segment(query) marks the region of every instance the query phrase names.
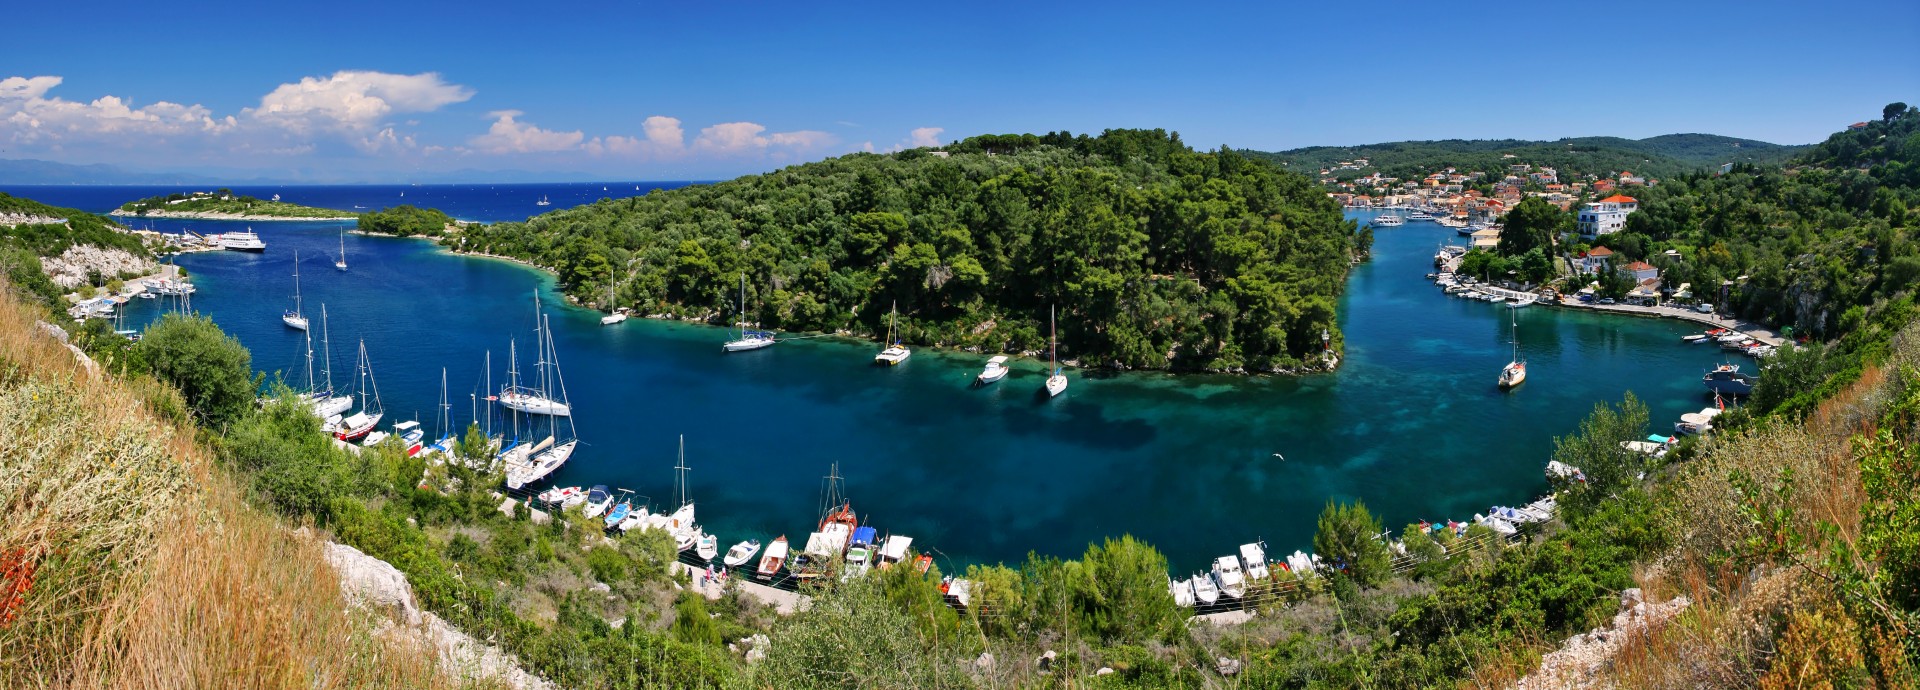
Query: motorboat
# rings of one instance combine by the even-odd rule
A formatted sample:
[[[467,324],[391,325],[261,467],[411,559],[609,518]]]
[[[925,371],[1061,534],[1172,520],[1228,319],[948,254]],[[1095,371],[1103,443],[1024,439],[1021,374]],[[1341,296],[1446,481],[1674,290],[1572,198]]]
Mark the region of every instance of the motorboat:
[[[390,434],[384,431],[373,430],[365,434],[361,439],[360,446],[368,448],[375,447],[388,438]]]
[[[1286,558],[1286,568],[1297,577],[1306,577],[1314,574],[1320,559],[1317,555],[1309,554],[1300,549]]]
[[[897,315],[897,302],[889,316],[889,323],[888,340],[891,344],[875,356],[875,363],[891,366],[897,365],[907,360],[911,354],[911,349],[905,346],[894,334],[895,322]]]
[[[637,527],[641,527],[645,525],[650,517],[647,509],[643,506],[634,508],[625,519],[618,523],[615,527],[618,531],[625,532]]]
[[[554,487],[540,493],[537,497],[541,502],[551,506],[559,506],[563,507],[585,501],[586,490],[578,486]]]
[[[872,566],[872,547],[876,540],[876,532],[873,527],[863,526],[855,529],[851,542],[845,553],[842,581],[850,580],[865,574]]]
[[[1675,425],[1675,431],[1680,434],[1695,435],[1709,433],[1712,429],[1712,420],[1723,412],[1717,407],[1703,408],[1700,412],[1683,414]]]
[[[736,544],[729,548],[722,560],[723,564],[729,567],[738,567],[750,561],[754,555],[759,552],[761,545],[759,541],[750,539]]]
[[[220,236],[219,247],[224,250],[252,253],[263,253],[266,246],[250,228],[245,232],[240,231],[225,233]]]
[[[981,385],[994,383],[1004,378],[1010,371],[1006,364],[1010,357],[1003,355],[997,355],[990,358],[980,374],[976,377],[976,381]]]
[[[402,445],[405,450],[407,457],[413,457],[419,454],[423,449],[424,432],[417,421],[409,420],[396,423],[393,427],[393,434],[402,440]]]
[[[614,499],[607,486],[603,485],[595,485],[587,492],[583,512],[584,516],[590,518],[598,517],[612,506]]]
[[[1169,576],[1169,590],[1174,599],[1177,607],[1188,608],[1193,606],[1195,597],[1191,580],[1172,581]]]
[[[777,342],[772,332],[746,330],[746,314],[744,303],[744,273],[741,277],[739,310],[742,320],[739,324],[740,328],[737,338],[728,341],[723,344],[723,352],[738,352],[756,350],[771,346]]]
[[[1241,560],[1246,576],[1252,580],[1265,580],[1270,576],[1264,551],[1264,544],[1259,542],[1240,545],[1239,551]]]
[[[1683,341],[1696,344],[1707,340],[1709,336],[1702,334],[1692,334],[1690,335],[1683,336]]]
[[[1233,556],[1222,556],[1217,559],[1213,567],[1212,576],[1217,580],[1220,592],[1232,598],[1241,598],[1246,592],[1246,584],[1241,565],[1237,557]]]
[[[604,523],[606,528],[613,528],[628,518],[632,512],[633,508],[630,500],[622,500],[614,504],[604,517]]]
[[[1195,599],[1202,605],[1211,605],[1216,603],[1220,596],[1220,590],[1209,574],[1198,574],[1191,578],[1191,584]]]
[[[941,588],[947,599],[953,604],[963,610],[970,606],[971,581],[953,576],[949,576],[942,584]]]
[[[702,560],[707,561],[711,561],[718,555],[717,546],[717,537],[710,534],[701,534],[696,540],[694,548],[696,555]]]
[[[1758,383],[1760,377],[1740,372],[1739,365],[1721,364],[1703,376],[1702,381],[1706,388],[1718,394],[1727,395],[1750,395]]]
[[[765,554],[760,560],[756,572],[757,578],[766,579],[778,573],[785,563],[789,550],[788,539],[783,535],[773,541],[768,547]]]
[[[1586,479],[1582,470],[1574,466],[1551,459],[1545,466],[1545,474],[1549,480],[1560,480],[1585,483]]]

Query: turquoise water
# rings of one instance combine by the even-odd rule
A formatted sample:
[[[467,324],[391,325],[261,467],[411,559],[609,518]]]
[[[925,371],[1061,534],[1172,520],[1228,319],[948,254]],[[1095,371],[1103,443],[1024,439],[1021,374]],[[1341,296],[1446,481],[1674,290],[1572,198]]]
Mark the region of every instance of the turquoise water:
[[[1129,532],[1157,544],[1179,569],[1194,569],[1243,542],[1264,537],[1273,553],[1309,547],[1316,514],[1328,499],[1364,501],[1393,528],[1418,520],[1462,519],[1491,505],[1521,503],[1546,489],[1541,470],[1556,435],[1569,433],[1596,401],[1614,401],[1630,389],[1649,402],[1657,427],[1704,404],[1698,377],[1718,352],[1681,343],[1686,324],[1536,308],[1517,313],[1530,381],[1511,394],[1495,390],[1495,376],[1508,359],[1508,309],[1443,296],[1424,279],[1435,246],[1455,236],[1435,224],[1417,222],[1378,232],[1375,259],[1355,270],[1341,309],[1348,361],[1337,373],[1292,379],[1071,371],[1071,390],[1051,402],[1038,396],[1045,362],[1016,359],[1012,376],[988,388],[969,387],[985,356],[917,349],[911,361],[891,370],[870,365],[876,345],[825,338],[786,342],[764,351],[723,356],[721,328],[638,320],[603,328],[595,311],[553,308],[557,344],[584,445],[555,479],[565,484],[610,484],[664,500],[671,496],[676,438],[685,434],[691,491],[704,525],[727,542],[754,536],[803,538],[818,515],[820,478],[836,462],[857,511],[883,532],[907,534],[954,562],[1020,560],[1029,550],[1070,557],[1102,537]],[[211,253],[181,257],[200,289],[192,303],[252,349],[258,369],[297,371],[303,340],[277,318],[290,303],[293,251],[299,250],[307,309],[316,320],[323,302],[330,314],[337,384],[348,383],[356,340],[366,340],[390,421],[415,416],[432,427],[442,366],[446,367],[455,416],[464,424],[490,348],[499,385],[509,336],[526,345],[532,333],[531,294],[537,288],[551,306],[558,299],[547,276],[508,262],[451,256],[424,241],[349,236],[350,273],[331,267],[339,223],[253,224],[270,246],[266,255]],[[159,301],[135,301],[129,314],[136,323],[152,317]],[[201,222],[202,232],[238,227]]]

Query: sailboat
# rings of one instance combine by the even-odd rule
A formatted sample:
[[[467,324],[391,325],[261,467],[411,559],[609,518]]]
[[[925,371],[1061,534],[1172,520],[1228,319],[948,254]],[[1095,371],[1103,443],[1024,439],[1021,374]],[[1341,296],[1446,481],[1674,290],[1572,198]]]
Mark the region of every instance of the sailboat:
[[[754,350],[763,348],[773,345],[776,341],[771,333],[760,331],[746,331],[746,313],[744,305],[744,274],[741,275],[741,284],[739,338],[724,343],[723,350],[727,352],[734,352]]]
[[[294,270],[293,275],[295,291],[295,305],[293,309],[283,312],[282,321],[289,327],[304,331],[308,330],[309,324],[308,319],[302,314],[298,268],[299,259],[297,249],[294,256]]]
[[[323,420],[331,420],[351,408],[353,401],[349,396],[333,396],[333,383],[331,379],[331,362],[330,339],[328,335],[326,307],[323,303],[323,349],[325,354],[326,376],[326,385],[324,389],[315,390],[312,372],[312,352],[310,331],[307,337],[307,357],[309,373],[309,392],[307,396],[317,416]]]
[[[1513,360],[1503,368],[1498,381],[1499,387],[1503,389],[1512,389],[1525,381],[1526,375],[1526,362],[1518,357],[1517,326],[1517,316],[1510,310],[1512,321]]]
[[[539,390],[519,385],[517,366],[517,355],[510,349],[509,385],[502,389],[499,398],[501,405],[516,411],[539,415],[570,416],[570,405],[551,399],[549,390],[543,386]],[[536,347],[540,350],[536,357],[536,367],[543,382],[546,377],[546,369],[550,362],[546,358],[547,348],[551,341],[550,334],[542,335],[542,323],[544,318],[539,311],[539,302],[536,294],[535,299],[536,329]]]
[[[543,207],[550,205],[550,202],[545,194],[542,199],[535,204]]]
[[[1049,398],[1057,396],[1067,388],[1068,381],[1057,362],[1057,325],[1055,321],[1054,309],[1050,307],[1050,365],[1052,373],[1045,383],[1045,389]]]
[[[628,319],[628,315],[615,307],[615,285],[610,275],[609,286],[609,300],[607,304],[609,311],[609,315],[601,317],[600,322],[603,325],[611,325],[620,323]]]
[[[373,377],[369,359],[363,340],[359,346],[359,368],[361,380],[359,394],[362,409],[341,421],[336,436],[341,441],[353,441],[366,437],[375,427],[384,414],[377,390],[377,383]],[[367,396],[370,385],[373,393],[372,405],[368,405]]]
[[[438,419],[438,440],[426,446],[424,452],[427,456],[439,455],[445,458],[452,458],[456,441],[451,432],[451,417],[447,394],[446,370],[443,366],[440,405],[440,411]]]
[[[844,554],[859,523],[849,501],[841,493],[841,485],[836,462],[825,480],[822,517],[819,523],[819,530],[810,534],[804,550],[790,567],[798,578],[820,577]]]
[[[340,253],[338,258],[334,264],[338,270],[344,271],[348,270],[348,265],[346,261],[346,256],[344,248],[344,225],[340,233]]]
[[[875,364],[896,365],[907,360],[911,354],[911,350],[903,345],[894,334],[895,322],[897,315],[897,302],[895,302],[889,319],[888,341],[892,343],[875,357]]]
[[[517,490],[545,478],[561,467],[572,455],[579,443],[571,416],[567,416],[568,429],[565,440],[555,443],[559,435],[557,414],[545,416],[548,429],[546,437],[532,446],[518,446],[504,455],[507,488]],[[568,410],[566,391],[553,343],[550,322],[543,314],[540,318],[541,324],[540,358],[542,362],[539,391],[543,400],[549,390],[557,387],[560,397],[557,409]]]

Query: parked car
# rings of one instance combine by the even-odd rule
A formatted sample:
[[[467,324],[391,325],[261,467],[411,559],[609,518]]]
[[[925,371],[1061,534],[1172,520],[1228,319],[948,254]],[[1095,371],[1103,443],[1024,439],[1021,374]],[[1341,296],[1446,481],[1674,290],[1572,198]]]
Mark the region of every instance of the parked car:
[[[1704,314],[1709,314],[1713,313],[1713,309],[1712,305],[1703,303],[1695,306],[1694,308],[1696,312]]]
[[[1589,294],[1580,294],[1577,299],[1582,302],[1592,302],[1594,299],[1593,295]]]
[[[1615,300],[1612,298],[1603,298],[1599,300],[1599,304],[1604,305],[1611,305],[1615,304]]]

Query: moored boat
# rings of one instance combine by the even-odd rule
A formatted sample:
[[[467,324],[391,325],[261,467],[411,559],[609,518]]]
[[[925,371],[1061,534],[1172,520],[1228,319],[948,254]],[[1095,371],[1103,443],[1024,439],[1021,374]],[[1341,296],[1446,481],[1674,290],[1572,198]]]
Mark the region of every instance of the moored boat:
[[[780,570],[784,564],[789,550],[788,539],[783,535],[773,541],[768,547],[765,555],[761,559],[756,571],[757,576],[762,579],[770,578]]]
[[[1740,372],[1740,366],[1731,364],[1720,364],[1702,377],[1703,385],[1709,390],[1721,395],[1749,395],[1757,385],[1759,378],[1753,375]]]
[[[583,516],[590,518],[598,517],[612,506],[614,499],[607,486],[603,485],[595,485],[587,492],[583,509]]]
[[[1203,605],[1211,605],[1217,602],[1220,596],[1220,591],[1210,574],[1197,574],[1191,578],[1191,583],[1196,600]]]
[[[1169,575],[1169,589],[1178,607],[1185,608],[1193,607],[1194,602],[1194,592],[1191,580],[1172,581]]]
[[[1234,556],[1223,556],[1216,559],[1212,573],[1218,584],[1220,592],[1235,599],[1242,597],[1246,591],[1244,575],[1238,558]]]
[[[548,505],[562,507],[576,504],[585,500],[586,490],[579,486],[572,486],[568,487],[553,487],[538,494],[537,499]]]
[[[1006,376],[1009,370],[1005,365],[1009,358],[1004,355],[997,355],[990,358],[981,372],[976,378],[976,382],[983,385],[997,382]]]
[[[756,350],[771,346],[777,342],[773,334],[769,332],[747,330],[746,313],[744,305],[744,274],[741,275],[739,313],[741,319],[738,337],[723,344],[723,352],[738,352]]]
[[[909,554],[913,541],[912,537],[897,535],[889,535],[882,545],[878,559],[878,567],[883,570],[887,569],[898,563],[904,561]]]
[[[729,548],[722,560],[723,564],[729,567],[738,567],[748,562],[761,548],[760,541],[750,539],[738,543]]]
[[[889,316],[888,340],[891,344],[875,356],[875,363],[891,366],[900,364],[908,359],[911,354],[911,349],[905,346],[894,334],[895,321],[897,317],[897,304],[896,302]]]
[[[717,537],[710,534],[701,534],[696,540],[694,549],[697,556],[702,560],[711,562],[717,555]]]
[[[240,231],[224,233],[220,236],[219,247],[224,250],[252,253],[263,253],[266,246],[250,228],[245,232]]]
[[[1045,389],[1049,398],[1056,397],[1067,389],[1068,381],[1057,362],[1057,328],[1052,307],[1050,307],[1050,362],[1051,374],[1045,382]]]
[[[1253,580],[1265,580],[1270,576],[1264,549],[1264,543],[1258,542],[1240,545],[1239,551],[1241,560],[1246,576]]]

